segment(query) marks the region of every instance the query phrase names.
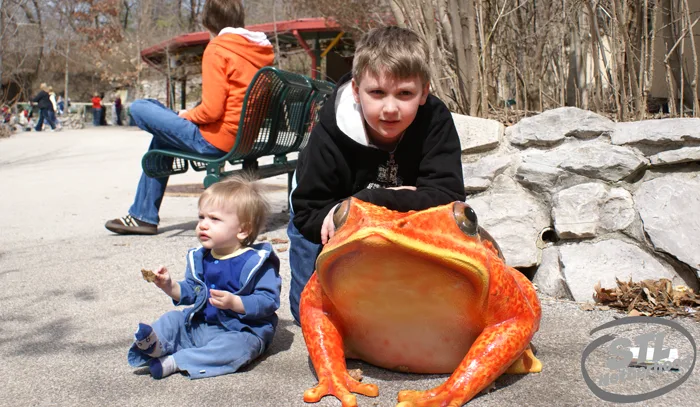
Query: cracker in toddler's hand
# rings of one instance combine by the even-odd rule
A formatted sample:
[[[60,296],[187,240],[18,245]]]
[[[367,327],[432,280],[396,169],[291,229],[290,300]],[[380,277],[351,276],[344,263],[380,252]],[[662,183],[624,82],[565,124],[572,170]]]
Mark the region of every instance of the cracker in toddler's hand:
[[[156,274],[151,270],[145,269],[141,269],[141,274],[142,272],[143,279],[150,283],[154,282],[156,279]]]

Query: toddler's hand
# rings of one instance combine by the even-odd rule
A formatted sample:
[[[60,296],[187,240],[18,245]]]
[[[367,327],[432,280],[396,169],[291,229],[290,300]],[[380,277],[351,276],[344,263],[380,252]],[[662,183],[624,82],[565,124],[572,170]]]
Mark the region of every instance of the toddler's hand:
[[[324,245],[328,242],[328,240],[334,236],[335,230],[335,225],[333,221],[333,215],[337,206],[336,204],[329,212],[324,219],[322,226],[321,233],[321,240]]]
[[[170,275],[166,267],[160,266],[155,272],[155,279],[154,284],[158,287],[164,290],[172,285],[172,280]]]
[[[219,309],[226,310],[233,310],[234,306],[234,299],[235,295],[227,291],[212,289],[210,289],[210,294],[211,296],[209,300],[210,304],[214,306]]]
[[[187,110],[181,110],[178,112],[178,116],[183,117],[184,117],[184,116],[187,112]]]

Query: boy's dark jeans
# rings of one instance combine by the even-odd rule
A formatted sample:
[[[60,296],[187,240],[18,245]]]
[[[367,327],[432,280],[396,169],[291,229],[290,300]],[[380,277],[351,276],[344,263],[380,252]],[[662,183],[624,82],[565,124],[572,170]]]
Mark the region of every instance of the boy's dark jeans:
[[[299,308],[301,294],[306,284],[311,277],[315,269],[315,262],[323,246],[309,241],[302,236],[293,223],[294,212],[290,210],[290,218],[287,231],[290,243],[289,257],[291,272],[291,281],[289,298],[292,315],[297,323],[300,323]]]

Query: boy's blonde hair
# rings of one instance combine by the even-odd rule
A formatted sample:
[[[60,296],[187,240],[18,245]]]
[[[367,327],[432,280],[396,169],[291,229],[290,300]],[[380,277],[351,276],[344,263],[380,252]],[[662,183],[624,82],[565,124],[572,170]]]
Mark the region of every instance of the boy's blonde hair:
[[[243,246],[249,246],[255,241],[265,223],[269,208],[269,204],[263,194],[261,185],[250,175],[239,175],[229,177],[212,185],[201,194],[198,202],[199,206],[206,203],[235,212],[243,229],[248,232],[247,238],[242,241]]]
[[[353,60],[352,75],[358,84],[366,73],[370,73],[375,76],[385,73],[397,79],[405,79],[418,76],[424,85],[430,81],[429,50],[425,41],[412,30],[394,26],[374,28],[366,33],[357,44]]]

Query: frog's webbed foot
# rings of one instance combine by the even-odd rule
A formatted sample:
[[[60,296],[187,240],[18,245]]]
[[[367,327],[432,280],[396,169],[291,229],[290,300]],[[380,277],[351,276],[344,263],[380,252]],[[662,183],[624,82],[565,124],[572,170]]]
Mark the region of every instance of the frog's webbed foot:
[[[449,392],[439,387],[435,389],[424,391],[418,391],[408,390],[400,391],[398,397],[399,402],[395,407],[461,407],[463,404],[460,399],[455,399],[454,395]]]
[[[357,403],[355,393],[371,397],[377,397],[379,388],[373,384],[363,384],[351,376],[347,370],[342,336],[330,317],[332,313],[331,304],[327,304],[325,309],[323,302],[323,294],[315,272],[302,293],[300,310],[302,330],[312,363],[320,384],[304,392],[304,402],[317,402],[326,395],[333,395],[341,401],[343,407],[356,407]]]
[[[341,402],[343,407],[357,407],[356,396],[351,393],[356,393],[375,398],[378,394],[378,387],[373,384],[363,384],[353,378],[345,371],[341,376],[337,375],[330,375],[330,377],[319,377],[319,384],[304,393],[304,402],[317,402],[323,397],[327,395],[332,395],[338,398]]]
[[[447,381],[441,385],[425,391],[403,391],[399,393],[397,407],[458,407],[469,401],[481,391],[496,380],[507,368],[523,357],[528,357],[523,349],[528,349],[529,341],[533,333],[534,324],[532,317],[525,316],[508,320],[485,328],[476,340],[465,357]]]
[[[541,372],[542,368],[542,364],[535,356],[532,351],[531,346],[529,346],[518,359],[507,369],[505,373],[510,374],[516,374],[537,373]]]

